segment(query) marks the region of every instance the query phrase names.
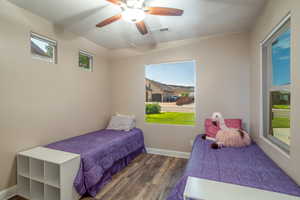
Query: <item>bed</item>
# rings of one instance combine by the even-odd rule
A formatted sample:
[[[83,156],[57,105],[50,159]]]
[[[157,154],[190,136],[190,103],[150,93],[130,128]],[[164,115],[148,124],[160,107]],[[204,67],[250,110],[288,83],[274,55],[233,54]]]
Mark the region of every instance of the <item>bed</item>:
[[[256,188],[276,192],[283,193],[296,196],[300,196],[300,187],[288,176],[269,158],[266,155],[256,144],[252,144],[251,146],[242,148],[224,148],[217,150],[211,149],[210,144],[211,146],[212,141],[202,139],[200,135],[196,137],[193,147],[190,159],[187,165],[184,173],[172,190],[167,199],[168,200],[182,200],[184,190],[188,176],[191,176],[206,179]]]
[[[76,153],[81,155],[81,162],[80,167],[74,182],[74,186],[77,192],[81,195],[87,194],[95,197],[102,187],[111,180],[112,175],[118,172],[128,165],[130,161],[134,159],[138,155],[146,151],[145,150],[143,132],[139,129],[135,128],[130,131],[102,130],[94,132],[46,145],[46,147],[67,152]]]

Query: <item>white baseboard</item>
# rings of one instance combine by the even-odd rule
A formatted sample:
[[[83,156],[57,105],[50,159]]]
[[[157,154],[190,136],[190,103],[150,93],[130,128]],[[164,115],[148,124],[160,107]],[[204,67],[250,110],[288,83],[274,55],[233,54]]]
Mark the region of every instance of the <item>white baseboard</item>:
[[[17,185],[16,185],[14,186],[13,186],[9,188],[5,189],[1,191],[0,192],[0,200],[6,200],[16,195],[17,195]]]
[[[188,152],[182,152],[170,150],[161,149],[153,148],[146,148],[147,152],[150,154],[154,154],[168,156],[172,157],[183,158],[188,159],[190,157],[190,153]]]

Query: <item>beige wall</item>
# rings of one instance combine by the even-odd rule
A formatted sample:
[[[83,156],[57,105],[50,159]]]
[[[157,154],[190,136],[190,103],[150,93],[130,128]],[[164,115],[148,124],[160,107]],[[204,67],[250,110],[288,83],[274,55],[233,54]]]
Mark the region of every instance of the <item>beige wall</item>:
[[[35,146],[41,145],[87,132],[103,128],[110,113],[110,106],[109,99],[110,93],[106,55],[106,51],[93,43],[69,33],[64,33],[45,20],[16,7],[6,1],[0,1],[0,86],[0,155],[1,162],[0,169],[0,190],[16,184],[16,168],[15,155],[17,151]],[[54,65],[38,60],[31,59],[29,44],[29,34],[30,30],[50,37],[58,41],[58,64]],[[83,49],[94,53],[94,73],[84,72],[78,68],[78,49]]]
[[[249,41],[249,35],[245,33],[227,35],[173,42],[166,44],[158,45],[158,49],[149,51],[147,49],[111,51],[109,56],[106,50],[84,39],[63,31],[47,21],[16,7],[5,1],[0,1],[0,25],[1,29],[0,34],[0,83],[1,101],[0,108],[0,156],[1,160],[0,179],[0,190],[14,185],[16,170],[15,153],[20,150],[66,138],[104,127],[110,114],[115,112],[133,114],[137,116],[138,126],[144,130],[147,147],[184,151],[191,151],[190,142],[198,133],[202,132],[204,119],[210,116],[213,111],[221,111],[225,117],[238,117],[244,120],[246,129],[250,125],[251,133],[263,149],[300,184],[300,173],[296,170],[300,169],[300,135],[295,131],[300,129],[299,119],[300,105],[295,104],[300,101],[300,95],[295,92],[300,90],[300,82],[297,76],[300,72],[299,46],[294,44],[300,43],[300,4],[299,0],[270,0],[251,34],[251,45]],[[259,43],[290,10],[292,11],[292,39],[293,43],[292,58],[292,139],[290,159],[259,138],[259,106],[260,76],[259,72],[260,66]],[[144,71],[144,65],[195,59],[197,84],[196,89],[196,99],[197,123],[195,127],[189,126],[183,126],[148,124],[144,123],[144,102],[145,98]],[[58,64],[54,65],[31,59],[29,45],[29,31],[40,33],[58,41]],[[94,73],[84,72],[78,68],[78,49],[82,49],[95,53]],[[119,60],[115,56],[108,64],[106,57],[120,55]],[[252,60],[250,58],[250,44]]]
[[[300,119],[299,112],[300,114],[300,81],[299,77],[300,71],[300,51],[299,47],[300,41],[300,0],[269,0],[269,1],[262,14],[256,24],[251,35],[251,52],[252,56],[251,77],[251,96],[250,100],[251,104],[251,117],[250,124],[251,133],[255,135],[256,140],[266,153],[294,179],[300,184],[300,171],[299,173],[300,165],[300,133],[299,135],[300,125],[299,121]],[[259,117],[260,109],[259,111],[260,97],[260,43],[272,30],[288,13],[291,10],[292,18],[291,22],[292,40],[292,64],[291,69],[292,73],[292,84],[291,93],[292,98],[291,129],[291,143],[290,156],[287,156],[259,137],[259,130],[260,122]]]
[[[163,50],[151,51],[142,55],[127,58],[123,58],[119,60],[113,59],[110,64],[111,70],[112,98],[112,113],[116,112],[132,114],[137,116],[138,127],[142,128],[145,134],[145,140],[148,147],[165,149],[183,151],[187,152],[191,150],[190,141],[198,134],[202,132],[203,128],[204,119],[211,116],[212,112],[217,111],[222,112],[227,117],[237,117],[242,118],[247,125],[249,121],[249,82],[250,72],[249,41],[248,34],[230,34],[232,35],[218,36],[201,40],[201,39],[178,43],[183,45]],[[183,61],[186,60],[196,60],[196,111],[197,123],[195,127],[189,126],[162,125],[156,124],[146,124],[144,121],[144,109],[145,91],[144,68],[145,64],[156,64],[166,62]]]

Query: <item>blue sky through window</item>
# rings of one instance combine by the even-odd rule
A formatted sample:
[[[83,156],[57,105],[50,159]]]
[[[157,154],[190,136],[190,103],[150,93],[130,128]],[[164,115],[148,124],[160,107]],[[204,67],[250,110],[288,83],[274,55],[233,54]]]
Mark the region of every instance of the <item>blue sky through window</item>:
[[[47,47],[50,45],[48,43],[34,38],[31,38],[32,42],[33,42],[40,48],[45,52],[47,52]]]
[[[163,83],[168,84],[176,85],[191,86],[195,86],[195,62],[193,61],[186,61],[188,62],[168,63],[159,64],[147,65],[145,68],[145,74],[146,78]]]
[[[291,33],[289,28],[287,31],[280,35],[277,39],[272,45],[272,84],[276,86],[290,84],[290,69],[291,47]]]

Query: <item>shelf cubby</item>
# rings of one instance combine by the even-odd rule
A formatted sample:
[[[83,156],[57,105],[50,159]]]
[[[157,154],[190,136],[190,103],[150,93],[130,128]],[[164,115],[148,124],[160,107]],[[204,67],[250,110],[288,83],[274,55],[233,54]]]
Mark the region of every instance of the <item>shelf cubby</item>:
[[[24,197],[30,199],[30,179],[21,175],[18,175],[18,194],[19,194]]]
[[[37,181],[42,182],[43,182],[44,178],[44,161],[32,158],[30,158],[30,178]]]
[[[59,188],[60,186],[60,172],[59,165],[48,162],[45,162],[45,182],[49,185]]]
[[[29,177],[29,158],[25,156],[18,156],[17,161],[18,174],[21,175],[25,177]]]
[[[80,165],[80,155],[52,149],[43,147],[37,147],[21,152],[19,152],[17,156],[18,166],[17,168],[18,172],[18,195],[26,199],[35,200],[76,200],[80,199],[80,195],[76,191],[74,187],[74,180],[78,172]]]
[[[31,200],[44,200],[44,184],[40,182],[33,180],[31,180],[30,195],[31,193]]]
[[[45,186],[45,200],[60,200],[60,189],[49,185],[47,183]]]

